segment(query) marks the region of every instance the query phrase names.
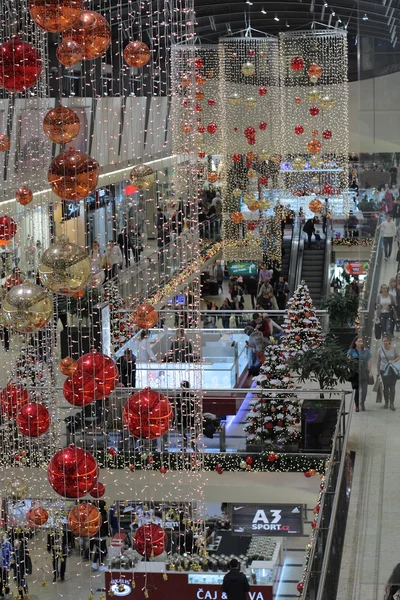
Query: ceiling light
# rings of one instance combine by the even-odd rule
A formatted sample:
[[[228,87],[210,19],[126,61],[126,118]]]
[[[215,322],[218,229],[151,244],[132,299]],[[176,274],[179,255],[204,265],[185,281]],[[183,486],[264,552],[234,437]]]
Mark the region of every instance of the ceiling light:
[[[290,26],[287,20],[286,22],[286,27],[289,28]]]
[[[326,1],[324,4],[325,9],[326,8],[328,7],[328,3]]]
[[[246,0],[246,4],[250,5],[251,7],[253,4],[254,3],[250,1],[252,0]]]
[[[274,20],[278,22],[279,22],[280,19],[279,18],[276,13],[274,19]]]
[[[268,13],[266,12],[264,7],[262,7],[261,12],[261,13],[265,15],[266,14]]]
[[[367,16],[366,12],[362,18],[363,21],[367,21],[368,19],[368,14]]]
[[[336,14],[333,10],[332,13],[333,18]]]

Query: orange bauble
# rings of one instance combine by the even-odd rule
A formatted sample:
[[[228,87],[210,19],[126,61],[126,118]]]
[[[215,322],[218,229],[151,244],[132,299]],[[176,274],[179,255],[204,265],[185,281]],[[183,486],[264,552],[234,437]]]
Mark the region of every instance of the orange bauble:
[[[77,366],[77,361],[70,357],[65,357],[67,358],[62,359],[59,366],[61,373],[67,376],[70,376],[74,374],[77,369],[78,365]]]
[[[252,152],[248,152],[246,155],[247,160],[252,161],[255,159],[255,154]]]
[[[25,206],[29,204],[32,200],[33,198],[33,194],[31,190],[27,187],[25,186],[21,186],[16,190],[15,197],[16,200],[20,205]]]
[[[204,85],[205,84],[207,80],[206,77],[200,74],[196,74],[195,79],[196,85],[200,87]]]
[[[320,151],[322,146],[320,141],[316,139],[312,139],[314,140],[309,141],[307,145],[308,150],[311,154],[315,154],[319,152]]]
[[[215,183],[218,179],[218,175],[216,173],[212,172],[210,173],[209,173],[207,178],[210,183]]]
[[[314,77],[318,79],[322,76],[323,69],[322,68],[322,67],[315,63],[311,63],[310,68],[309,66],[308,73],[309,77]]]
[[[46,115],[43,122],[43,129],[45,134],[49,140],[57,144],[66,144],[71,142],[78,135],[80,128],[80,121],[78,115],[71,109],[60,104],[55,108],[49,111]]]
[[[55,33],[64,31],[72,26],[74,22],[80,15],[83,9],[83,4],[82,0],[29,0],[29,8],[30,14],[34,22],[40,27],[46,31]]]
[[[77,201],[85,198],[96,189],[100,168],[96,160],[90,157],[84,153],[71,147],[69,150],[60,154],[54,158],[50,166],[48,174],[48,180],[53,191],[58,197],[66,200]]]
[[[316,198],[309,203],[309,210],[314,213],[316,213],[320,212],[323,206],[322,202]]]
[[[92,11],[84,10],[80,15],[71,28],[64,32],[63,36],[63,40],[71,39],[81,46],[84,60],[95,59],[103,55],[107,50],[111,42],[111,31],[110,26],[106,19],[101,15]]]
[[[300,105],[302,101],[302,98],[300,97],[296,97],[295,96],[294,101],[296,105]]]
[[[200,101],[204,99],[205,97],[205,93],[201,90],[197,90],[195,94],[195,97],[197,101]]]
[[[149,49],[147,45],[140,41],[131,41],[125,48],[123,53],[125,62],[131,67],[139,68],[145,66],[149,62],[151,54]]]
[[[71,295],[75,298],[78,299],[79,299],[83,298],[85,294],[85,290],[83,289],[81,289]]]
[[[155,326],[158,320],[158,315],[154,307],[149,304],[144,303],[144,304],[138,306],[138,307],[133,313],[131,318],[133,323],[138,327],[142,329],[147,329],[151,328]]]
[[[190,75],[183,75],[181,79],[181,84],[184,88],[188,88],[191,84],[192,83],[192,79]]]
[[[234,212],[231,216],[231,219],[234,224],[240,224],[243,220],[244,218],[242,213],[238,212]]]
[[[38,506],[39,507],[32,508],[28,511],[27,516],[27,518],[28,522],[38,526],[46,523],[49,517],[49,515],[47,511],[42,507]]]
[[[81,46],[76,42],[72,39],[68,39],[62,41],[58,46],[56,52],[56,56],[58,61],[63,65],[67,67],[71,67],[72,66],[83,59],[83,50]]]
[[[99,510],[92,504],[88,502],[82,502],[70,510],[68,517],[68,526],[74,535],[80,537],[91,537],[98,532],[102,523],[102,519]]]
[[[1,134],[0,137],[0,152],[4,152],[10,149],[11,143],[9,136],[5,134]]]
[[[189,123],[186,122],[182,124],[181,127],[182,132],[186,133],[186,134],[190,133],[193,129],[192,125]]]

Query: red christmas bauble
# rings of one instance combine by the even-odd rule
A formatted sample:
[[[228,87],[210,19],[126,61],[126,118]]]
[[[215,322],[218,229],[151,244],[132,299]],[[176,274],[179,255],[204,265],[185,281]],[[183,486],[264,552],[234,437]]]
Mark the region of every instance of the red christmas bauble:
[[[253,127],[249,126],[244,131],[244,135],[247,139],[252,137],[255,136],[256,132],[256,131]]]
[[[93,498],[101,498],[105,493],[105,485],[99,482],[91,491],[90,494]]]
[[[296,72],[303,70],[304,66],[304,60],[300,57],[292,57],[290,65],[292,70]]]
[[[49,517],[49,515],[47,511],[42,507],[38,506],[30,509],[27,514],[27,518],[28,522],[37,526],[38,526],[42,525],[46,523]]]
[[[31,202],[33,198],[33,194],[31,190],[26,186],[21,186],[16,190],[15,195],[16,202],[23,206],[27,205]]]
[[[46,31],[54,33],[63,31],[72,26],[73,22],[77,19],[82,11],[82,0],[29,0],[29,7],[30,15],[37,25]]]
[[[217,126],[215,122],[212,122],[207,125],[207,132],[210,134],[215,134],[215,133],[217,130]]]
[[[311,524],[311,525],[314,530],[317,526],[317,522],[314,520]]]
[[[81,61],[83,57],[83,50],[81,46],[76,42],[72,39],[62,40],[58,46],[56,52],[56,56],[58,61],[63,65],[67,67],[70,67],[77,63]]]
[[[301,582],[297,584],[297,589],[299,592],[303,590],[304,586],[304,583]]]
[[[19,431],[24,435],[32,437],[38,437],[47,432],[50,426],[50,415],[48,409],[42,403],[30,402],[21,407],[16,416],[16,420]]]
[[[275,462],[275,461],[277,458],[278,457],[274,454],[270,453],[268,456],[268,461],[271,462]]]
[[[110,26],[106,19],[100,14],[96,12],[88,10],[84,10],[74,22],[71,28],[63,33],[63,40],[67,40],[71,39],[77,43],[82,49],[82,56],[84,60],[95,59],[103,55],[107,50],[111,43],[111,31]]]
[[[254,461],[252,457],[248,456],[245,461],[247,463],[245,464],[252,465]]]
[[[51,459],[48,466],[48,480],[52,488],[59,494],[64,497],[71,498],[80,498],[93,490],[97,486],[98,468],[97,463],[92,454],[80,448],[71,445],[56,453]]]
[[[325,195],[329,195],[333,194],[333,187],[329,184],[325,184],[322,189],[322,194]]]
[[[164,531],[161,527],[153,523],[147,523],[139,527],[135,533],[134,538],[134,546],[136,551],[143,556],[148,558],[158,556],[164,551],[167,539],[166,533]]]
[[[320,504],[318,504],[314,507],[313,512],[314,514],[318,514],[320,510]]]
[[[310,107],[309,112],[311,116],[315,116],[319,115],[319,108],[316,106],[314,105]]]
[[[203,109],[201,105],[200,104],[196,104],[195,107],[196,112],[202,112]],[[192,131],[192,127],[190,124],[190,130],[188,131]],[[189,125],[188,123],[187,125]]]
[[[0,391],[0,404],[2,413],[10,419],[15,417],[23,406],[27,404],[30,399],[28,391],[20,385],[11,383],[8,383],[7,386]]]
[[[267,129],[267,123],[263,121],[261,121],[258,126],[261,131],[263,131]]]
[[[163,466],[160,468],[160,473],[164,474],[167,473],[167,468]]]
[[[273,428],[273,424],[269,422],[265,425],[265,427],[266,429],[271,430]]]
[[[325,129],[322,134],[324,139],[327,140],[331,140],[332,136],[332,131],[328,129]]]
[[[135,40],[137,41],[131,41],[125,48],[123,53],[125,62],[131,67],[136,68],[140,68],[146,65],[149,61],[151,57],[150,51],[147,45],[141,41]]]
[[[302,135],[304,132],[304,127],[301,125],[299,124],[295,126],[294,131],[296,135]]]
[[[196,57],[194,62],[195,66],[196,69],[200,69],[200,68],[204,67],[204,60],[200,57]]]
[[[248,140],[248,144],[251,145],[255,145],[256,141],[255,137],[249,137]]]
[[[63,386],[63,394],[65,399],[72,405],[81,407],[92,403],[95,399],[95,382],[92,376],[88,373],[78,371],[65,380]]]
[[[268,185],[268,177],[266,176],[261,176],[259,179],[259,184],[264,186]]]
[[[305,471],[307,472],[304,472],[304,474],[306,478],[310,478],[311,476],[310,472],[309,471]]]
[[[125,405],[123,413],[124,422],[130,433],[136,437],[143,439],[155,439],[160,437],[167,432],[172,422],[173,416],[173,410],[170,401],[160,393],[149,388],[145,389],[135,393],[130,397]]]
[[[95,399],[101,399],[111,394],[111,393],[115,388],[119,379],[119,374],[118,369],[113,360],[106,355],[93,350],[79,358],[77,362],[77,368],[76,375],[82,372],[89,375],[94,380],[95,392]]]
[[[236,153],[232,155],[232,161],[236,163],[241,161],[241,155],[242,154]]]
[[[205,158],[206,154],[205,152],[199,152],[198,154],[198,158],[202,159]]]
[[[66,200],[75,201],[84,199],[94,191],[97,185],[100,171],[100,167],[97,161],[83,152],[70,147],[67,151],[63,152],[55,157],[50,165],[48,173],[48,180],[53,191],[58,197]]]
[[[282,420],[278,420],[277,423],[277,424],[279,427],[283,427],[283,422]]]
[[[248,49],[247,54],[248,56],[253,57],[255,54],[255,50],[253,49]]]
[[[21,92],[33,86],[37,81],[40,75],[42,68],[42,63],[39,52],[28,43],[23,41],[19,37],[15,37],[10,41],[5,43],[0,46],[0,86],[10,92]]]
[[[267,88],[264,86],[260,86],[260,88],[258,90],[258,94],[261,96],[265,96],[267,93]]]
[[[212,98],[211,98],[207,100],[207,102],[210,107],[214,107],[216,103],[216,101]]]
[[[202,126],[198,126],[197,131],[200,133],[204,133],[205,131],[205,127],[201,125]]]
[[[6,216],[2,216],[0,219],[0,245],[8,244],[11,239],[16,235],[17,231],[17,225],[14,220],[10,217]]]
[[[136,310],[132,313],[131,320],[138,328],[143,329],[149,329],[155,326],[157,322],[158,318],[157,312],[151,304],[145,303],[139,305]]]
[[[250,221],[247,225],[247,229],[250,231],[254,231],[256,228],[256,223],[254,221]]]

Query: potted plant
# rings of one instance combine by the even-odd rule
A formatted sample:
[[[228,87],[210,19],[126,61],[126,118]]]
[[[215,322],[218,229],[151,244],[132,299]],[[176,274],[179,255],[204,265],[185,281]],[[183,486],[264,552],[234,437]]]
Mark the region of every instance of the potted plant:
[[[348,349],[356,334],[355,329],[355,323],[357,318],[359,306],[359,298],[357,294],[348,289],[345,290],[338,290],[334,292],[322,302],[322,307],[328,311],[329,315],[329,332],[336,337],[338,342],[342,348]]]

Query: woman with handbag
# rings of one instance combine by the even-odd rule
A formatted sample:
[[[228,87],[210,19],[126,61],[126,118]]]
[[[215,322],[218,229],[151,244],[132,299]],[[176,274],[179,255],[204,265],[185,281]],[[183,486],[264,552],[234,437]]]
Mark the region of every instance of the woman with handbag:
[[[389,288],[386,284],[382,284],[377,299],[376,308],[377,306],[377,313],[381,327],[382,333],[383,334],[393,335],[394,325],[397,318],[397,305],[395,297],[389,292]]]
[[[361,411],[365,411],[365,402],[369,383],[373,384],[373,377],[371,365],[371,354],[369,349],[364,347],[363,338],[357,336],[351,344],[347,354],[349,359],[356,361],[356,370],[352,380],[351,378],[352,387],[355,391],[354,402],[355,400],[355,411],[359,412],[361,399]],[[360,389],[361,391],[361,398],[360,395]]]
[[[394,363],[400,360],[400,356],[395,346],[392,344],[390,336],[384,335],[382,339],[382,346],[378,351],[377,369],[382,378],[384,398],[385,401],[384,408],[387,409],[390,402],[390,410],[395,411],[394,403],[395,395],[395,388],[397,380],[397,372],[390,366]]]

